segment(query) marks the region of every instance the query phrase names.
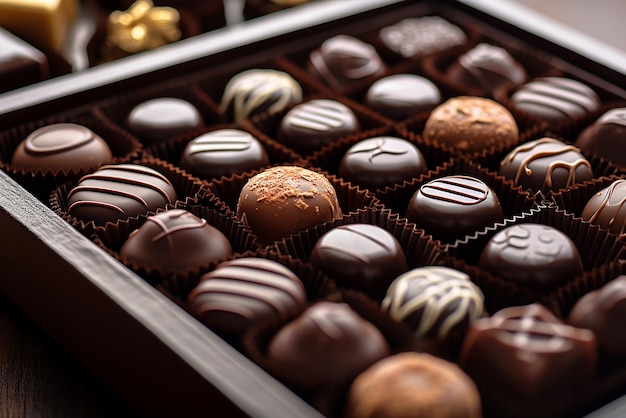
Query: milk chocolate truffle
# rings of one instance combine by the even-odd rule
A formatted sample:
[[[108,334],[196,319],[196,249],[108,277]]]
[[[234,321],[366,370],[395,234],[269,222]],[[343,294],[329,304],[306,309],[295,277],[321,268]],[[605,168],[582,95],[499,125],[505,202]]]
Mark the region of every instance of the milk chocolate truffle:
[[[426,78],[412,74],[396,74],[377,80],[371,85],[366,94],[365,101],[366,105],[386,116],[395,120],[399,120],[407,118],[423,112],[430,111],[436,106],[441,103],[441,94],[435,84]]]
[[[382,309],[399,322],[403,322],[413,329],[417,338],[427,338],[432,337],[445,338],[450,335],[453,331],[464,332],[470,324],[482,316],[484,312],[484,297],[481,290],[472,283],[468,275],[452,268],[435,266],[427,266],[413,269],[400,276],[391,284],[381,305]]]
[[[188,295],[189,307],[192,313],[210,328],[227,335],[238,335],[256,324],[269,320],[286,321],[296,316],[304,306],[306,295],[304,287],[299,278],[288,268],[272,260],[250,257],[246,257],[220,263],[214,270],[203,275],[194,290]]]
[[[18,146],[14,152],[11,163],[15,169],[36,172],[50,172],[54,173],[94,169],[104,164],[110,163],[113,157],[110,149],[104,139],[86,127],[78,124],[70,123],[58,123],[45,126],[34,131],[23,141]]]
[[[457,365],[447,361],[425,353],[405,352],[385,358],[374,364],[358,376],[351,385],[348,392],[343,418],[414,418],[427,417],[450,418],[482,418],[481,398],[475,384]]]
[[[453,241],[484,227],[504,220],[504,216],[500,202],[493,190],[480,180],[471,176],[459,175],[453,175],[434,179],[423,185],[414,193],[407,207],[406,218],[425,230],[435,238],[446,242]]]
[[[103,166],[93,173],[83,177],[67,196],[68,214],[84,222],[94,222],[98,225],[103,225],[109,222],[113,223],[153,211],[175,202],[177,198],[176,191],[168,179],[156,170],[148,167],[136,164],[118,164]]]
[[[599,226],[621,236],[625,234],[626,230],[626,180],[616,180],[607,187],[594,194],[585,205],[582,214],[583,219]]]
[[[498,88],[508,88],[520,85],[527,81],[528,76],[524,67],[503,48],[485,43],[481,43],[463,54],[447,69],[446,76],[452,81],[477,91],[479,95],[489,96]]]
[[[394,52],[405,58],[417,59],[433,53],[451,48],[455,46],[464,44],[467,40],[466,34],[457,26],[438,16],[427,16],[423,17],[406,18],[392,25],[382,28],[379,33],[379,37],[385,46]]]
[[[593,332],[601,348],[611,355],[626,356],[626,333],[624,333],[624,318],[626,318],[626,276],[622,275],[612,280],[599,289],[588,293],[576,302],[568,317],[568,323],[575,327],[588,329]]]
[[[163,272],[183,273],[222,259],[226,258],[232,254],[232,247],[224,234],[204,220],[185,210],[175,209],[153,215],[148,217],[145,223],[132,232],[121,248],[119,254],[121,258],[138,265],[157,269]]]
[[[322,301],[314,304],[303,312],[299,317],[283,326],[270,341],[267,351],[267,358],[273,374],[284,383],[293,388],[311,391],[328,389],[346,385],[368,367],[389,354],[389,346],[381,332],[372,324],[353,311],[347,304]]]
[[[273,114],[286,109],[302,100],[302,89],[299,83],[288,74],[281,71],[269,69],[250,69],[237,74],[230,79],[225,88],[219,107],[219,111],[231,120],[238,124],[251,117],[265,112]]]
[[[498,173],[514,181],[515,185],[520,186],[525,189],[530,189],[534,192],[540,191],[545,193],[570,187],[577,183],[591,180],[594,176],[590,162],[581,154],[579,149],[574,146],[566,144],[556,139],[546,137],[523,143],[510,152],[501,162]]]
[[[315,99],[294,106],[281,120],[277,135],[278,140],[299,153],[308,154],[344,136],[356,133],[360,128],[360,122],[352,110],[344,104],[334,100],[324,99]]]
[[[524,223],[507,227],[497,232],[488,242],[482,252],[479,261],[479,266],[490,271],[495,275],[530,288],[539,289],[553,288],[582,274],[583,270],[582,261],[576,246],[568,236],[554,227],[542,224]]]
[[[576,80],[560,77],[539,77],[521,86],[511,97],[515,109],[519,110],[554,124],[569,121],[588,114],[598,109],[600,105],[600,100],[596,93],[588,86]]]
[[[510,112],[497,102],[486,98],[467,96],[462,96],[450,99],[435,108],[427,120],[423,133],[425,139],[438,142],[463,152],[478,152],[504,144],[509,144],[517,141],[519,134],[517,124]]]
[[[415,145],[404,139],[390,136],[379,136],[362,140],[352,146],[342,158],[338,171],[338,175],[346,180],[362,187],[374,190],[381,189],[412,178],[427,172],[427,163],[421,152]]]
[[[15,89],[47,79],[50,75],[48,59],[43,53],[26,42],[0,27],[0,93]]]
[[[266,245],[295,233],[317,225],[337,219],[341,219],[342,213],[334,187],[324,175],[297,166],[281,166],[268,169],[252,177],[244,186],[239,197],[236,211],[238,220],[251,229],[258,238],[261,244]]]
[[[626,108],[617,108],[605,112],[599,119],[582,131],[576,140],[575,145],[579,147],[583,150],[601,157],[622,169],[626,169]]]
[[[545,401],[549,405],[553,404],[555,396],[567,394],[572,390],[593,380],[595,376],[597,359],[596,351],[597,345],[595,337],[591,331],[566,325],[540,304],[531,305],[506,308],[497,312],[492,317],[482,318],[472,324],[461,349],[459,363],[462,368],[476,383],[481,393],[491,393],[495,398],[500,394],[504,394],[527,407],[541,408]]]
[[[324,41],[319,48],[311,52],[308,65],[309,72],[326,83],[333,89],[341,90],[352,86],[368,78],[382,75],[387,68],[373,46],[354,37],[345,35],[338,35]]]
[[[360,290],[377,299],[382,298],[389,284],[398,276],[407,270],[407,264],[402,247],[395,237],[388,231],[376,225],[364,224],[349,224],[335,228],[325,233],[316,243],[311,254],[310,263],[322,270],[330,277],[337,281],[339,285]]]
[[[147,143],[156,143],[190,131],[201,126],[203,122],[201,115],[195,106],[187,101],[182,99],[171,97],[160,97],[143,102],[134,107],[127,116],[126,123],[127,128],[140,139]]]
[[[216,178],[263,167],[270,163],[267,153],[259,140],[247,132],[236,129],[220,129],[200,135],[189,142],[184,149],[180,161],[180,167],[194,175],[205,179]]]

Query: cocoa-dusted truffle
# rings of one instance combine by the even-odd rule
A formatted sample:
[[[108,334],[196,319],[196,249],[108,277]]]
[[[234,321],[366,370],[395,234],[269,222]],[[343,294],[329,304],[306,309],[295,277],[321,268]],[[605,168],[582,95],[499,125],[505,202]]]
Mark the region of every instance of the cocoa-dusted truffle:
[[[113,157],[110,149],[104,139],[87,127],[73,123],[56,123],[39,128],[27,136],[18,146],[12,156],[11,164],[15,169],[36,172],[50,172],[54,173],[95,169],[102,165],[110,163]]]
[[[367,91],[365,99],[365,104],[382,114],[395,120],[399,120],[414,116],[420,113],[430,111],[436,106],[441,103],[441,93],[435,84],[431,81],[424,77],[412,74],[396,74],[381,78],[373,83]]]
[[[381,305],[382,309],[399,322],[403,322],[410,327],[418,338],[427,338],[431,337],[446,338],[454,331],[464,332],[470,324],[482,316],[484,312],[483,295],[481,290],[472,283],[468,275],[452,268],[436,266],[426,266],[413,269],[395,279],[389,288]]]
[[[431,141],[435,141],[463,152],[477,152],[504,144],[510,144],[518,140],[519,131],[516,122],[510,112],[501,105],[494,101],[486,98],[467,96],[462,96],[450,99],[435,108],[427,120],[423,133],[424,138]]]
[[[498,173],[514,181],[515,185],[520,186],[525,189],[530,189],[534,192],[540,191],[545,193],[570,187],[575,184],[590,180],[594,177],[591,165],[575,146],[566,144],[556,139],[546,137],[521,144],[511,151],[501,162]]]
[[[585,205],[582,214],[583,219],[610,231],[615,234],[624,235],[626,231],[626,180],[615,180],[607,187],[594,194]]]
[[[493,274],[527,287],[537,289],[545,289],[552,288],[574,278],[583,272],[582,260],[575,244],[566,234],[555,228],[548,225],[529,223],[523,223],[506,227],[495,234],[488,242],[482,252],[479,261],[479,266],[492,272]]]
[[[232,254],[232,248],[228,240],[223,233],[200,218],[185,210],[174,209],[148,217],[143,225],[132,232],[121,248],[119,253],[121,258],[139,266],[158,269],[163,272],[184,273],[216,261],[226,258]]]
[[[599,156],[603,158],[622,169],[626,169],[626,108],[622,107],[609,110],[591,125],[583,130],[576,140],[575,145],[588,152]]]
[[[342,218],[342,213],[334,187],[324,175],[304,168],[293,166],[278,166],[266,170],[252,177],[244,186],[239,196],[236,213],[239,220],[252,230],[262,244],[266,245],[289,235],[326,222]]]
[[[288,268],[272,260],[252,257],[246,257],[220,263],[214,270],[203,275],[198,284],[191,292],[188,297],[190,311],[207,326],[224,334],[239,335],[252,326],[267,320],[276,320],[285,321],[295,316],[304,306],[306,295],[304,287],[299,278]]]
[[[272,338],[267,349],[267,359],[272,373],[281,381],[293,388],[312,391],[344,386],[351,382],[357,375],[376,362],[389,354],[389,346],[381,332],[371,323],[360,316],[346,304],[321,301],[316,303],[304,311],[299,317],[283,326]]]
[[[482,418],[481,398],[475,384],[457,365],[426,353],[406,352],[385,358],[374,364],[356,378],[349,388],[344,409],[343,418],[405,418],[426,417],[451,418]]]

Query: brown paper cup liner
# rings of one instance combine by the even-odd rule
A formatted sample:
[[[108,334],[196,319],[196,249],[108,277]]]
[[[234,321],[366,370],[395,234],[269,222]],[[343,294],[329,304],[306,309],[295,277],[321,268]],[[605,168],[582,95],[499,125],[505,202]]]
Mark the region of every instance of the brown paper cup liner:
[[[557,192],[551,194],[551,198],[559,208],[574,214],[577,216],[581,216],[584,208],[587,203],[596,193],[609,186],[615,181],[626,178],[626,174],[602,176],[591,181],[575,185],[568,189]]]

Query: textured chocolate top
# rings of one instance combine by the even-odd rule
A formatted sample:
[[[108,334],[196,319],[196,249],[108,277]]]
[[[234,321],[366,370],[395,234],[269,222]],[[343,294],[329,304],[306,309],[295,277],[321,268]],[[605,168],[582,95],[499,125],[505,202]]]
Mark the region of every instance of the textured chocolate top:
[[[615,234],[622,236],[626,233],[626,180],[616,180],[607,187],[599,191],[591,197],[584,207],[582,214],[583,219],[606,229]]]

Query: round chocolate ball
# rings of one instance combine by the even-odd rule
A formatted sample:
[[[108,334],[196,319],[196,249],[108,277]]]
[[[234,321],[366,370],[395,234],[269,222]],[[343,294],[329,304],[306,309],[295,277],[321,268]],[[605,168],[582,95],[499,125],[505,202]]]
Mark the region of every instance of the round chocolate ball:
[[[530,189],[534,192],[545,192],[556,191],[570,187],[577,183],[591,180],[594,176],[590,163],[575,146],[566,144],[556,139],[544,137],[539,139],[527,142],[518,146],[502,160],[499,169],[499,174],[514,181],[515,185],[520,186],[525,189]]]
[[[71,172],[86,171],[111,162],[113,157],[110,149],[105,140],[85,126],[72,123],[58,123],[42,127],[29,134],[18,146],[12,156],[11,165],[17,170],[46,173]]]
[[[488,270],[495,275],[532,289],[551,289],[572,279],[584,273],[581,257],[574,243],[566,234],[551,226],[531,223],[524,223],[507,227],[497,232],[487,243],[480,256],[478,267]]]
[[[519,131],[515,120],[509,111],[497,102],[486,98],[469,96],[462,96],[449,99],[435,108],[427,119],[423,133],[425,139],[439,143],[463,152],[478,152],[505,144],[511,144],[518,140]]]
[[[256,235],[263,246],[298,232],[342,217],[342,212],[333,186],[325,176],[310,170],[294,166],[278,166],[266,170],[252,177],[244,186],[239,196],[236,212],[237,218]]]
[[[367,91],[365,99],[365,104],[382,114],[394,120],[399,120],[414,116],[420,113],[430,111],[436,106],[441,103],[441,95],[436,85],[426,78],[412,74],[396,74],[379,79],[374,82]]]
[[[362,140],[350,147],[342,158],[338,171],[338,175],[346,180],[364,188],[368,188],[372,190],[382,189],[412,178],[427,172],[427,162],[419,149],[409,141],[400,138],[389,136],[379,136]]]
[[[149,216],[144,224],[132,232],[121,248],[119,254],[122,259],[143,267],[155,268],[162,272],[182,274],[213,262],[226,258],[232,254],[232,248],[228,240],[223,233],[200,218],[185,210],[175,209]]]
[[[626,180],[615,180],[607,187],[594,194],[585,205],[582,214],[583,219],[610,231],[612,233],[622,235],[626,232]]]
[[[423,185],[414,193],[407,207],[406,218],[410,221],[415,223],[437,239],[448,242],[461,238],[484,227],[504,220],[504,216],[500,202],[493,190],[480,180],[471,176],[459,175],[453,175],[434,179]]]
[[[597,155],[622,169],[626,169],[626,108],[623,107],[610,110],[606,112],[597,120],[594,123],[583,130],[576,140],[575,145],[588,152]]]
[[[219,129],[201,135],[191,140],[184,148],[180,161],[180,167],[198,177],[205,179],[217,178],[258,168],[269,165],[270,161],[264,148],[258,139],[247,132],[236,129]]]

